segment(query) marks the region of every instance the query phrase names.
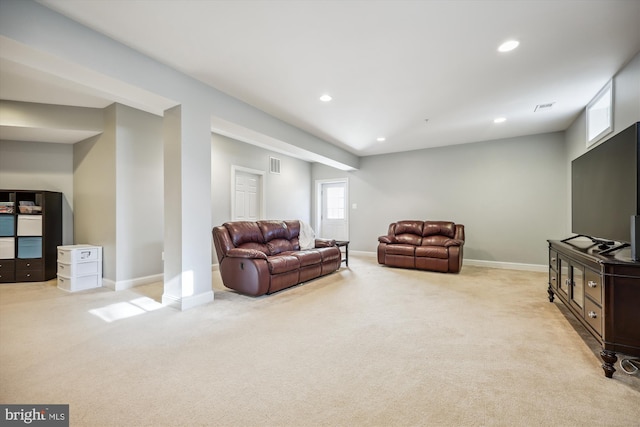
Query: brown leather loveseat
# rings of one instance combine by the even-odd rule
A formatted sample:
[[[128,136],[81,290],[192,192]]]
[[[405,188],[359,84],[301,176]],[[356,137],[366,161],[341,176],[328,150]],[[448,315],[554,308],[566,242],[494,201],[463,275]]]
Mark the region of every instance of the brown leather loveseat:
[[[341,263],[341,253],[334,240],[324,239],[315,239],[315,248],[300,249],[300,222],[296,220],[290,221],[244,221],[228,222],[213,228],[212,233],[223,283],[227,287],[246,295],[255,296],[270,294],[295,285],[330,273],[337,270]]]
[[[377,251],[378,262],[389,266],[443,272],[457,273],[461,270],[463,258],[463,247],[465,238],[463,225],[447,221],[434,221],[404,220],[390,224],[387,235],[378,237],[379,244]]]

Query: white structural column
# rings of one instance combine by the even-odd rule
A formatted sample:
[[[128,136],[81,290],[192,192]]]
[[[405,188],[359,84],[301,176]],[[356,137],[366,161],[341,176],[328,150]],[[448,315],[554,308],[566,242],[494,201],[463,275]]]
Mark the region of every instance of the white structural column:
[[[195,105],[180,105],[165,111],[163,123],[164,153],[164,289],[162,303],[184,310],[212,301],[214,297],[212,287],[211,260],[211,193],[210,116],[205,108]]]

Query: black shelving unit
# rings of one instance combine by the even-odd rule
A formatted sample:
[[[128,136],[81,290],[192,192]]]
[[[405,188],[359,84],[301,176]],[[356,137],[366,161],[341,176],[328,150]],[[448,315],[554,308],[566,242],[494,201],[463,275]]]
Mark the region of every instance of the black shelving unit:
[[[62,193],[49,191],[15,190],[0,190],[0,283],[44,281],[55,278],[57,270],[57,247],[62,245]]]

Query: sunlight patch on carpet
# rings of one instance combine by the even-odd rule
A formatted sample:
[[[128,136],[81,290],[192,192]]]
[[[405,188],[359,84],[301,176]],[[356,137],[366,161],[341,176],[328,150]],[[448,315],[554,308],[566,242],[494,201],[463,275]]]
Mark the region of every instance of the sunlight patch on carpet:
[[[122,302],[108,305],[100,308],[89,310],[90,313],[109,323],[114,321],[132,317],[159,309],[164,307],[164,305],[148,297],[140,297],[127,302]]]

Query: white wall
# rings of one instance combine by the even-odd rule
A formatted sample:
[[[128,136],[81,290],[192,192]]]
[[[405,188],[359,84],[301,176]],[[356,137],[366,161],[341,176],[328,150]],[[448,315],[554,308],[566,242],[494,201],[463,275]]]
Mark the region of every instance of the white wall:
[[[163,244],[163,207],[164,203],[162,117],[131,108],[120,104],[116,104],[117,119],[116,140],[116,245],[117,283],[143,277],[162,274],[163,270],[162,256]]]
[[[144,277],[162,274],[163,268],[161,255],[163,247],[163,157],[162,118],[154,115],[119,104],[113,104],[103,110],[104,118],[104,133],[73,145],[74,150],[75,242],[103,246],[103,275],[107,286],[117,289],[128,287],[127,283]]]
[[[168,259],[182,274],[171,274],[174,284],[168,286],[165,274],[165,295],[183,309],[210,301],[213,297],[211,290],[210,246],[211,213],[200,209],[201,202],[210,207],[210,133],[214,117],[261,133],[290,146],[320,154],[347,165],[357,165],[357,157],[314,136],[281,121],[258,109],[187,76],[53,11],[33,1],[3,1],[3,12],[0,16],[0,43],[11,48],[3,52],[3,58],[20,63],[29,62],[32,67],[55,73],[61,77],[113,94],[119,99],[129,100],[126,104],[137,108],[141,104],[146,104],[154,112],[160,107],[159,114],[179,106],[181,110],[179,141],[176,145],[181,165],[177,184],[185,191],[168,193],[165,185],[165,251],[168,245],[179,258]],[[180,210],[180,217],[168,217],[166,208],[175,206]],[[129,99],[133,87],[136,99]],[[50,61],[61,67],[48,67]],[[177,234],[176,239],[167,239],[171,234]],[[171,295],[166,294],[170,287]]]
[[[375,237],[385,230],[388,222],[405,213],[422,217],[445,217],[467,223],[469,243],[465,252],[468,258],[547,264],[543,243],[541,252],[538,242],[567,235],[567,225],[558,225],[558,218],[569,218],[567,185],[558,190],[556,179],[567,181],[566,154],[555,142],[559,135],[513,138],[514,146],[503,140],[464,146],[429,150],[386,157],[364,158],[360,170],[351,174],[351,197],[360,207],[351,214],[353,249],[370,250],[375,246]],[[102,75],[107,79],[114,79],[197,109],[196,116],[213,115],[300,147],[318,152],[349,164],[358,162],[353,156],[245,104],[88,29],[32,1],[7,1],[0,16],[0,33],[8,39],[24,45],[28,49]],[[190,203],[183,200],[166,200],[184,208],[186,218],[183,222],[196,229],[183,243],[195,255],[209,251],[205,241],[191,237],[206,234],[210,213],[204,222],[200,211],[189,211]],[[632,65],[617,76],[616,98],[627,85],[632,94],[628,102],[632,109],[621,108],[633,116],[639,90],[636,81],[638,66]],[[186,186],[198,184],[208,177],[203,166],[182,177]],[[582,115],[567,133],[571,148],[579,143]],[[332,178],[330,168],[318,166],[313,178]],[[557,149],[565,158],[565,166],[558,168],[556,162]],[[473,211],[478,211],[479,222],[468,219]],[[616,118],[625,117],[626,113],[616,111]],[[196,138],[184,148],[202,141]],[[561,200],[566,200],[565,206],[557,207]],[[623,129],[616,120],[616,130]]]
[[[73,145],[65,144],[0,140],[0,188],[5,189],[44,190],[63,192],[63,200],[62,206],[63,214],[63,244],[72,244],[74,239],[73,228],[73,212],[72,207],[74,202],[73,183]]]
[[[267,150],[217,134],[212,134],[211,142],[212,148],[211,153],[212,173],[211,177],[212,199],[212,226],[220,225],[231,219],[231,166],[238,166],[264,172],[265,186],[265,219],[297,219],[310,222],[311,181],[311,164],[301,160]],[[281,160],[281,174],[269,174],[269,159],[270,155]]]
[[[350,237],[352,250],[376,251],[378,235],[386,234],[389,223],[402,219],[449,220],[466,225],[465,259],[543,265],[547,263],[546,239],[564,237],[567,231],[563,219],[566,213],[566,187],[565,151],[563,133],[546,134],[376,156],[362,157],[360,170],[346,173],[317,164],[313,164],[312,175],[314,180],[349,176],[350,207],[355,202],[358,208],[350,210]]]
[[[23,189],[59,191],[63,193],[63,244],[74,244],[73,215],[73,148],[70,144],[46,142],[16,141],[0,141],[0,188],[11,189]],[[0,121],[3,126],[32,128],[41,130],[44,134],[52,134],[54,139],[58,130],[68,132],[69,128],[79,133],[90,134],[103,131],[103,113],[101,109],[0,100]]]
[[[613,121],[614,127],[613,132],[591,147],[592,148],[604,142],[636,122],[640,121],[640,52],[613,77],[614,94]],[[566,158],[567,177],[565,185],[567,189],[567,212],[565,219],[567,229],[571,231],[571,161],[583,154],[587,151],[586,140],[586,111],[583,111],[566,132],[567,149]]]
[[[79,118],[88,122],[84,124],[86,129],[104,131],[100,134],[73,145],[67,144],[15,141],[0,141],[0,188],[61,191],[63,195],[63,244],[86,243],[103,246],[104,279],[116,283],[161,274],[163,269],[161,254],[163,243],[163,163],[162,118],[116,103],[104,109],[94,109],[25,103],[14,103],[2,101],[3,111],[20,111],[24,125],[63,126]]]
[[[112,105],[104,109],[104,130],[102,134],[77,143],[73,145],[74,183],[74,231],[76,244],[89,244],[103,246],[103,277],[108,281],[116,281],[116,127],[116,104]]]

